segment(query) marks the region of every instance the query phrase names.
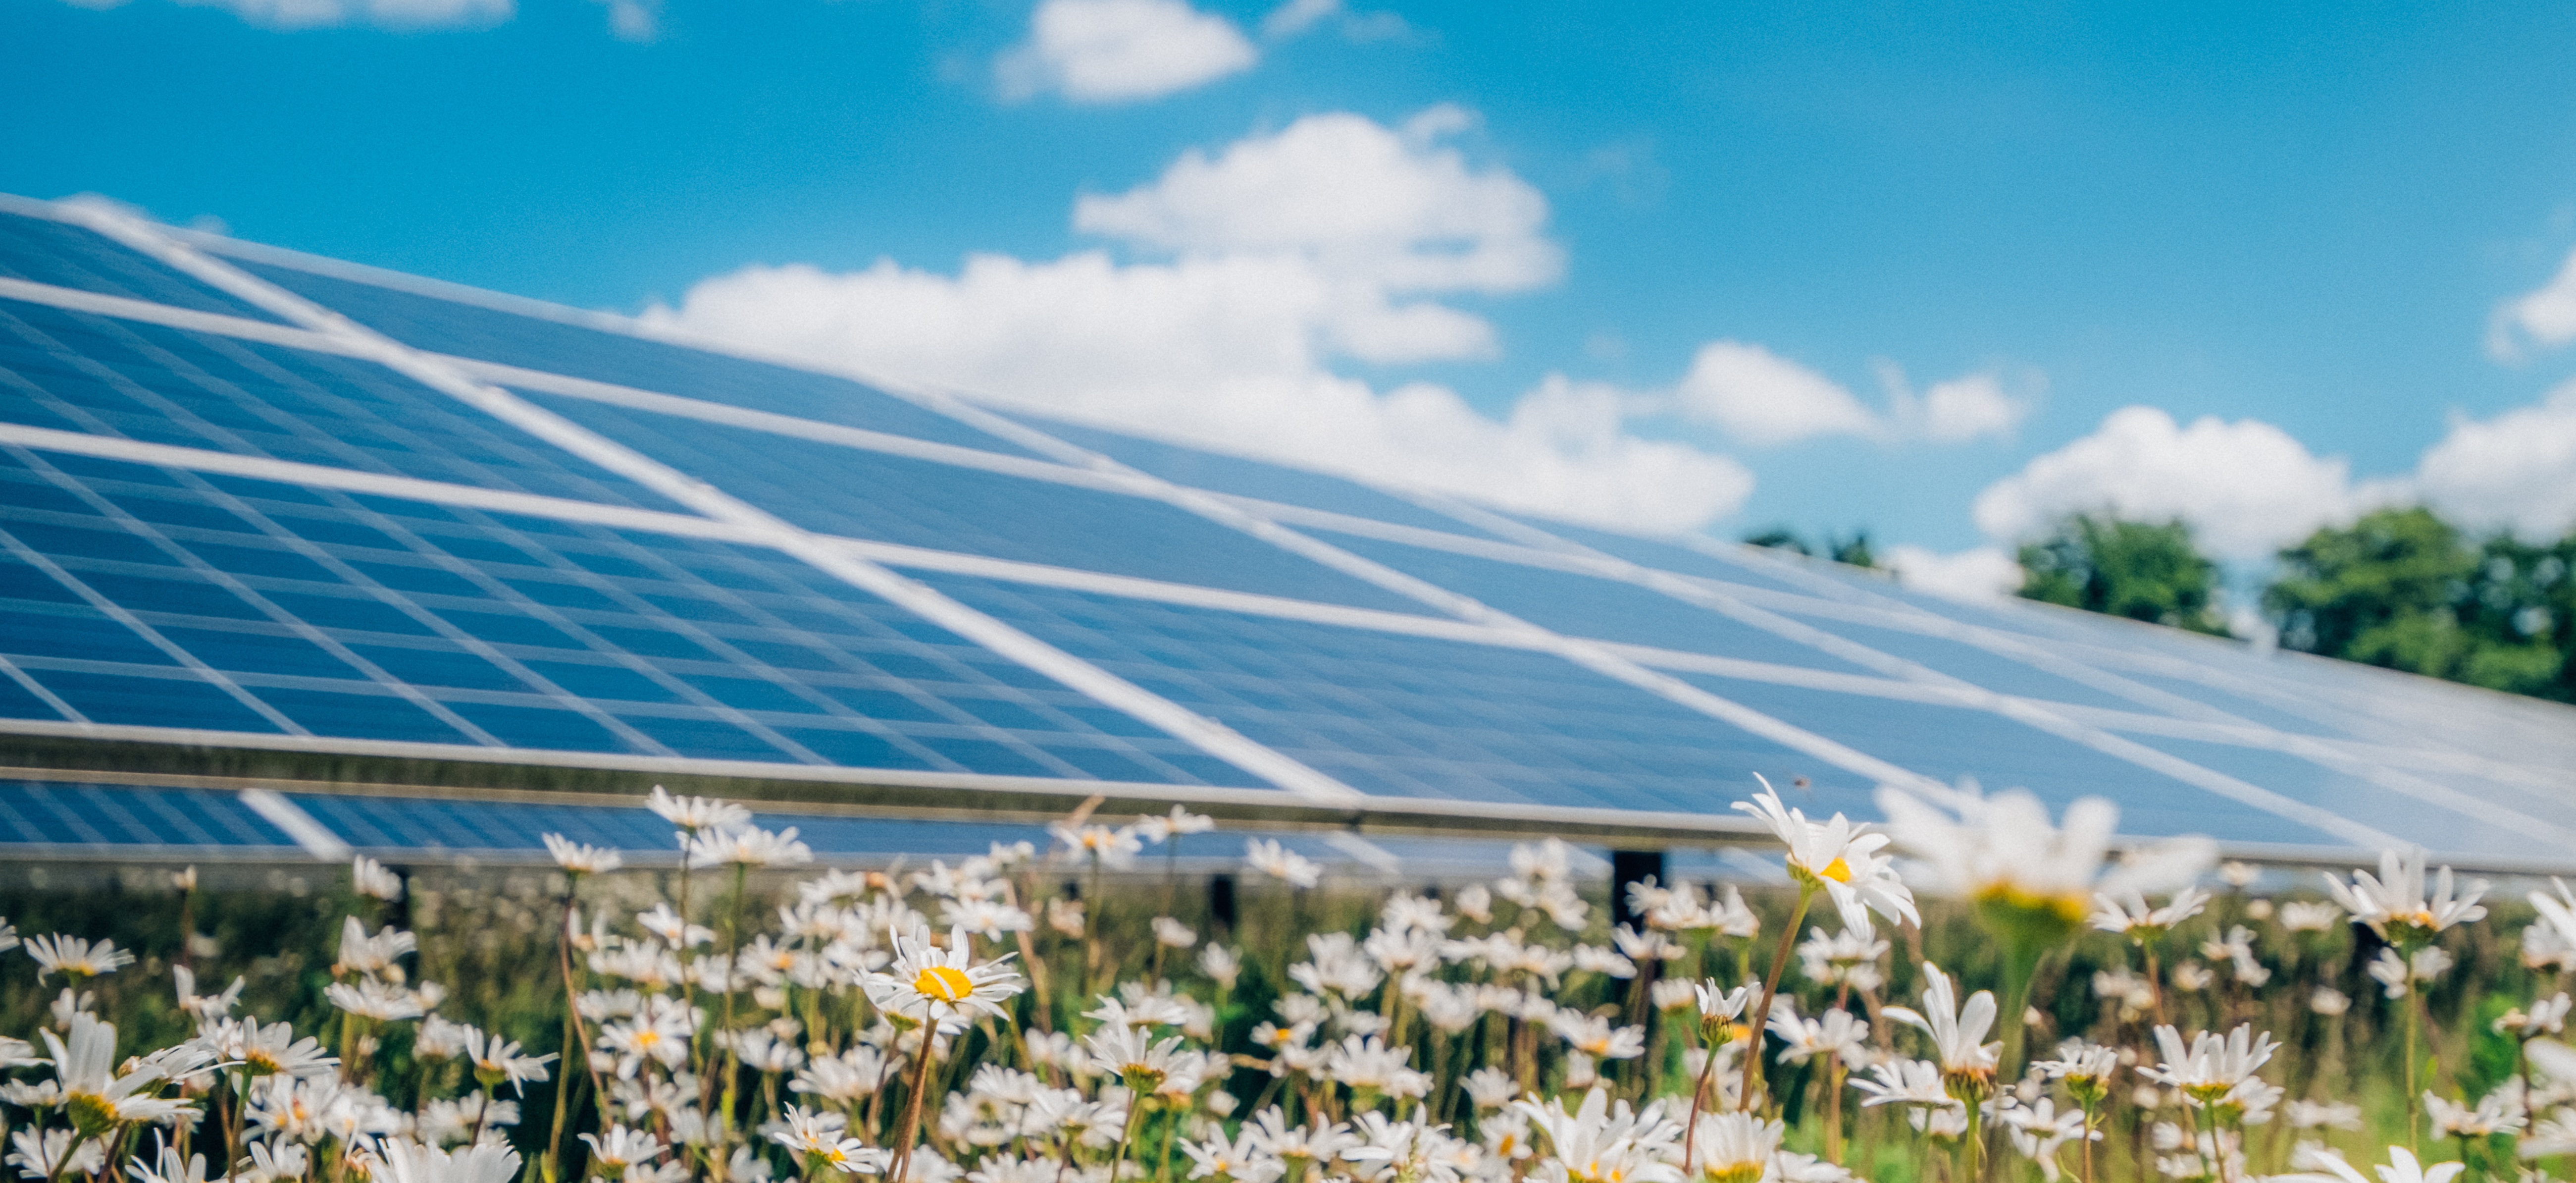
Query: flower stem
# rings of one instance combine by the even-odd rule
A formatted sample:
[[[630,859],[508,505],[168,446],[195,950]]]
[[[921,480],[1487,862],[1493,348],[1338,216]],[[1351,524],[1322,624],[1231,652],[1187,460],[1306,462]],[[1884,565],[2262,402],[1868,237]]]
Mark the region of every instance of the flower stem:
[[[906,1183],[913,1150],[919,1130],[936,1032],[936,1016],[925,1016],[920,1032],[921,1045],[904,1111],[900,1120],[901,1130],[894,1152],[890,1173],[892,1183]]]
[[[1748,1035],[1738,1109],[1749,1112],[1755,1108],[1764,1028],[1798,931],[1818,889],[1813,884],[1801,882],[1797,904],[1782,931],[1756,1010],[1747,1016]]]

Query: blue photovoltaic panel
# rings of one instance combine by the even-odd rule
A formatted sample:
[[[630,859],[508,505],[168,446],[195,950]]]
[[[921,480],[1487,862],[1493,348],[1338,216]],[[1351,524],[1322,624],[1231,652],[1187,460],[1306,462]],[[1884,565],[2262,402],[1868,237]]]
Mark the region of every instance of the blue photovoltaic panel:
[[[1058,439],[1105,455],[1131,467],[1180,485],[1441,532],[1481,537],[1485,534],[1459,520],[1346,478],[1127,435],[1110,430],[1017,412],[1012,416]]]
[[[1312,531],[1319,538],[1547,629],[1567,635],[1842,673],[1877,673],[1809,646],[1740,622],[1715,611],[1634,584],[1324,531]]]
[[[0,300],[0,421],[164,444],[611,504],[675,510],[667,499],[371,362]]]
[[[2105,796],[2120,806],[2123,832],[2139,835],[2209,834],[2230,841],[2333,845],[2334,839],[2305,825],[2171,778],[2131,762],[1985,711],[1900,700],[1870,699],[1827,691],[1749,682],[1697,674],[1681,674],[1688,681],[1738,702],[1756,703],[1767,715],[1947,783],[1971,777],[1989,791],[2026,787],[2058,810],[2082,796]]]
[[[2032,666],[2008,656],[1960,641],[1905,630],[1810,618],[1807,622],[1886,654],[1901,658],[2001,694],[2119,710],[2152,710],[2139,702]]]
[[[926,575],[924,580],[1041,638],[1371,794],[1491,802],[1661,810],[1722,811],[1751,785],[1756,770],[1779,779],[1818,770],[1816,760],[1545,654],[1133,601],[951,576]],[[1835,807],[1864,809],[1867,797],[1852,789],[1835,798]]]
[[[15,449],[0,452],[0,717],[446,746],[798,763],[900,772],[1247,786],[1254,778],[1013,662],[772,551]],[[940,574],[925,582],[1372,795],[1712,812],[1744,794],[1750,772],[1815,779],[1812,809],[1873,812],[1861,787],[1809,757],[1545,653],[1321,625]],[[1558,539],[1657,569],[1748,586],[1756,606],[2000,693],[2140,714],[2182,710],[2165,693],[2264,727],[2558,767],[2576,754],[2565,711],[2031,605],[1954,603],[1828,563],[1798,564],[1520,517]],[[679,506],[372,363],[0,300],[0,422],[665,511]],[[1421,616],[1424,606],[1157,501],[535,394],[530,400],[810,530],[934,550]],[[1023,458],[1034,453],[865,384],[355,279],[248,262],[251,272],[420,348]],[[1694,684],[1799,728],[1926,775],[2031,787],[2054,803],[2091,791],[2120,801],[2130,830],[2312,845],[2342,841],[2249,804],[1987,713],[1691,674]],[[1331,542],[1565,635],[1852,675],[1873,672],[1698,606],[1615,580],[1328,533]],[[2538,832],[2576,826],[2576,808],[2536,777],[2422,773],[2414,796],[2268,749],[2171,740],[2141,730],[2136,741],[2369,825],[2447,849],[2531,852],[2541,840],[2478,810],[2522,810]],[[525,851],[550,824],[594,842],[662,849],[668,839],[637,810],[310,798],[306,805],[355,846]],[[1482,529],[1351,480],[1030,416],[1035,428],[1183,486],[1474,538]],[[252,308],[82,229],[0,214],[0,276],[249,317]],[[904,845],[962,855],[1015,828],[777,817],[829,854]],[[1909,612],[1990,630],[2127,679],[2133,691],[1904,625]],[[181,794],[151,818],[212,842],[241,811],[226,794]],[[53,820],[115,812],[61,787],[0,792],[0,811]],[[85,788],[129,815],[160,798]]]
[[[1619,559],[1678,574],[1745,585],[1800,595],[1815,595],[1814,589],[1780,571],[1769,569],[1771,565],[1752,555],[1736,561],[1717,557],[1681,543],[1644,538],[1528,516],[1504,515],[1564,540]]]
[[[242,301],[165,266],[85,228],[51,220],[0,212],[0,276],[207,312],[271,321],[275,318]]]
[[[896,608],[772,552],[91,460],[77,475],[40,459],[0,462],[0,502],[12,506],[0,538],[15,547],[0,566],[0,649],[30,679],[91,721],[348,738],[1124,781],[1247,784],[1246,775]],[[62,717],[33,694],[0,697],[23,717]],[[137,627],[118,622],[97,600],[129,614]]]
[[[542,394],[527,396],[545,407],[812,531],[1055,566],[1391,611],[1420,612],[1421,605],[1164,502]]]
[[[229,792],[0,780],[0,843],[57,846],[177,846],[296,850],[292,839]]]
[[[291,794],[290,799],[339,839],[358,849],[386,851],[533,852],[544,850],[543,835],[555,832],[574,842],[640,854],[678,854],[671,825],[642,807],[315,794]],[[796,829],[796,836],[822,860],[840,856],[910,857],[913,868],[927,870],[930,860],[954,861],[988,854],[996,844],[1026,843],[1042,854],[1055,844],[1044,825],[914,820],[762,811],[753,814],[754,825],[773,830]],[[1241,858],[1246,835],[1239,832],[1214,832],[1178,837],[1168,845],[1149,845],[1138,861],[1145,868],[1166,857],[1196,860]],[[1276,835],[1291,849],[1315,859],[1346,860],[1328,841],[1311,834]],[[1422,847],[1461,846],[1465,850],[1448,852],[1450,862],[1466,855],[1500,868],[1508,848],[1495,843],[1424,843]],[[1103,821],[1120,821],[1113,811],[1104,811]]]
[[[233,259],[234,264],[415,348],[965,447],[1028,457],[1025,450],[942,414],[852,380],[374,285],[280,266]]]
[[[2241,779],[2380,831],[2402,843],[2437,834],[2442,848],[2504,858],[2564,859],[2564,844],[2548,837],[2525,833],[2509,825],[2486,822],[2416,796],[2370,783],[2358,776],[2280,752],[2156,736],[2131,736],[2142,744]],[[2544,820],[2566,826],[2570,809],[2560,804]]]

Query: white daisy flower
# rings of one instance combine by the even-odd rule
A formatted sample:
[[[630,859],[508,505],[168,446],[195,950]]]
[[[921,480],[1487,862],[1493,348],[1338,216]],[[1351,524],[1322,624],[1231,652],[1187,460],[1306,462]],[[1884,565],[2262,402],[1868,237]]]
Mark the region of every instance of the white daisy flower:
[[[103,939],[94,943],[84,938],[59,934],[30,938],[25,943],[25,951],[39,966],[38,981],[58,972],[78,981],[112,973],[136,960],[132,953],[116,948],[112,940]]]
[[[2097,894],[2115,897],[2186,884],[2215,861],[2215,843],[2201,836],[2170,839],[2136,850],[2116,865],[2107,864],[2119,814],[2115,806],[2101,798],[2082,798],[2067,807],[2062,828],[2051,822],[2046,805],[2027,790],[2014,790],[1988,797],[1966,791],[1951,809],[1940,809],[1903,790],[1882,787],[1877,798],[1897,842],[1922,862],[1921,886],[1930,891],[1969,899],[2003,928],[2054,943],[2088,920]]]
[[[881,1009],[922,1022],[940,1022],[962,1027],[980,1013],[1008,1019],[1008,1012],[999,1004],[1025,989],[1020,975],[1006,966],[1012,955],[979,964],[971,961],[967,933],[955,927],[945,950],[932,943],[924,931],[917,939],[890,933],[894,956],[886,971],[869,973],[861,983],[872,1001]]]
[[[2484,918],[2487,909],[2476,903],[2488,887],[2484,880],[2472,880],[2456,895],[2453,872],[2448,866],[2441,867],[2428,887],[2424,852],[2419,848],[2402,856],[2394,850],[2382,852],[2379,876],[2355,869],[2349,882],[2329,873],[2324,877],[2334,901],[2383,938],[2402,945],[2418,944],[2455,925]],[[2546,896],[2533,892],[2534,904],[2549,916]]]
[[[579,874],[602,874],[618,870],[622,865],[622,855],[614,849],[597,847],[573,842],[556,833],[545,833],[541,839],[559,868]]]
[[[1737,801],[1731,807],[1763,820],[1787,848],[1786,865],[1791,875],[1806,889],[1823,888],[1831,897],[1848,927],[1867,927],[1873,910],[1893,921],[1920,922],[1911,891],[1895,873],[1892,859],[1881,853],[1890,837],[1839,813],[1823,823],[1809,821],[1799,809],[1786,807],[1764,779],[1764,789],[1749,802]]]
[[[1923,1010],[1887,1005],[1881,1014],[1920,1029],[1932,1038],[1941,1072],[1953,1083],[1977,1088],[1991,1082],[1999,1060],[2000,1043],[1986,1043],[1984,1037],[1995,1024],[1997,1005],[1992,993],[1981,990],[1970,996],[1963,1005],[1958,1001],[1954,982],[1935,965],[1926,961],[1921,967],[1926,978],[1922,990]]]

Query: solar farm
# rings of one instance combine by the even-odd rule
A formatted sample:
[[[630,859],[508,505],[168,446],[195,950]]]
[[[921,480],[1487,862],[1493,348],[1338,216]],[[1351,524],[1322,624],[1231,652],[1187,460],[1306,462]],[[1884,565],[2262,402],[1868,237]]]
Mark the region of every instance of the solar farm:
[[[2128,837],[2207,833],[2243,857],[2306,862],[2408,844],[2483,868],[2556,868],[2576,846],[2576,715],[2565,708],[2017,602],[1969,605],[1912,593],[1876,576],[1703,538],[1633,536],[1523,516],[762,359],[636,323],[159,226],[108,207],[9,200],[0,216],[1,731],[14,781],[0,789],[0,839],[27,857],[528,859],[545,828],[612,845],[655,831],[626,800],[652,782],[722,791],[802,822],[834,859],[973,847],[1098,794],[1147,811],[1180,802],[1361,871],[1494,861],[1503,842],[1545,835],[1705,862],[1751,831],[1724,807],[1764,774],[1810,812],[1870,815],[1876,785],[1945,799],[1964,778],[2062,803],[2088,793],[2117,801]],[[911,818],[897,830],[827,817]]]
[[[2576,1158],[2576,1048],[2564,1044],[2576,893],[2489,891],[2576,868],[2576,709],[2026,602],[1951,602],[1858,570],[1699,537],[1625,534],[1060,420],[952,391],[897,389],[650,326],[159,225],[105,202],[0,200],[0,905],[0,1025],[0,1062],[22,1177],[205,1183],[210,1153],[227,1183],[745,1183],[874,1175],[900,1183],[2058,1183],[2062,1178],[2365,1183],[2346,1155],[2390,1159],[2382,1183],[2491,1179]]]

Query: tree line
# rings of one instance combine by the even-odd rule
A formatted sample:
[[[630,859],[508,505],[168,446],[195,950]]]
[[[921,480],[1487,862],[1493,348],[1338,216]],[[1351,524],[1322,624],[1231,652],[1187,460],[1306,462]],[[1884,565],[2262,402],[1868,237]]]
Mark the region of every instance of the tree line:
[[[2258,606],[2283,647],[2547,699],[2576,702],[2576,528],[2553,541],[2533,543],[2506,533],[2481,534],[2445,520],[2425,507],[2381,509],[2347,526],[2322,528],[2280,552]],[[2201,551],[2187,522],[2127,520],[2111,514],[2075,514],[2018,548],[2022,597],[2220,636],[2234,635],[2225,610],[2222,567]],[[1822,547],[1831,558],[1875,567],[1866,532]],[[1791,531],[1772,529],[1746,541],[1815,554]]]

